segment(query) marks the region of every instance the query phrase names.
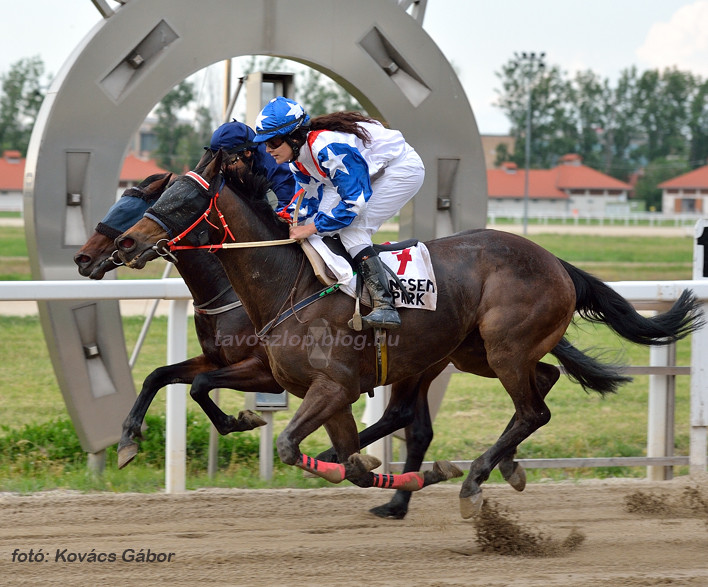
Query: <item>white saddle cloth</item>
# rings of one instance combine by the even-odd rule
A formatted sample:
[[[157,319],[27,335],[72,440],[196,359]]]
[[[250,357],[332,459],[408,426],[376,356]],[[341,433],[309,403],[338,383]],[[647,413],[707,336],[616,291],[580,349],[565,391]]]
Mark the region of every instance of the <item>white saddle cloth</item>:
[[[407,302],[403,299],[398,284],[388,275],[390,287],[396,307],[416,308],[435,311],[437,302],[437,286],[428,248],[420,241],[416,246],[406,248],[399,251],[390,251],[380,252],[379,256],[384,263],[392,269],[411,296],[411,301]],[[345,259],[330,250],[319,235],[308,236],[308,241],[321,257],[340,285],[340,290],[352,297],[356,298],[356,279],[351,267]],[[362,296],[362,302],[370,304],[368,293],[364,286]]]

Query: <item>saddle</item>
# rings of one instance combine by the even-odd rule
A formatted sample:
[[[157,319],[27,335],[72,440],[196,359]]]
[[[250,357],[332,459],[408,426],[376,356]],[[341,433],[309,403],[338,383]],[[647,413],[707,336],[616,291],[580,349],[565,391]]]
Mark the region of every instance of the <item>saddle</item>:
[[[300,242],[304,252],[311,264],[316,276],[321,283],[326,286],[330,286],[337,282],[337,278],[327,265],[322,257],[307,239]],[[336,235],[322,237],[322,241],[332,253],[344,259],[350,266],[354,270],[356,270],[353,260],[346,250],[339,237]],[[375,244],[373,246],[377,253],[388,251],[398,251],[415,246],[419,243],[418,239],[409,239],[395,243]],[[394,279],[398,280],[397,276],[391,273]]]

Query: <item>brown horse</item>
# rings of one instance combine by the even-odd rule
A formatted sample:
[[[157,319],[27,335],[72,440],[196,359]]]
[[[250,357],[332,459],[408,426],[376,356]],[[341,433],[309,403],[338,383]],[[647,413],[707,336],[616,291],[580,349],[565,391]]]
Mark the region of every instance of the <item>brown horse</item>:
[[[543,400],[559,376],[558,368],[541,360],[551,352],[582,386],[606,394],[626,380],[615,367],[603,366],[572,347],[563,337],[577,309],[589,319],[606,323],[628,340],[648,345],[666,344],[686,336],[701,325],[700,304],[687,290],[667,313],[651,318],[641,317],[627,301],[606,285],[522,237],[493,230],[475,230],[427,242],[437,280],[438,300],[435,312],[401,309],[402,325],[389,349],[388,382],[407,382],[405,393],[417,393],[416,384],[428,373],[443,369],[449,361],[462,371],[499,379],[514,403],[515,416],[495,444],[474,461],[459,493],[462,517],[471,517],[481,505],[481,486],[496,465],[509,475],[517,445],[550,420],[550,411]],[[360,486],[390,486],[409,490],[428,485],[428,478],[412,473],[393,477],[371,474],[372,463],[358,457],[359,441],[350,405],[376,383],[375,347],[372,333],[365,333],[368,343],[355,349],[345,344],[332,344],[327,364],[312,365],[304,340],[312,336],[308,325],[325,317],[333,341],[352,340],[347,324],[354,311],[354,300],[340,292],[320,297],[321,287],[298,246],[218,248],[212,244],[253,323],[264,340],[275,380],[304,401],[278,438],[277,447],[281,460],[335,482],[347,479]],[[242,244],[286,239],[288,230],[268,206],[257,177],[225,182],[220,173],[222,153],[217,154],[200,176],[180,176],[138,224],[116,239],[119,255],[128,266],[140,268],[168,243],[168,234],[204,226],[204,216],[211,243],[223,242],[227,234]],[[324,464],[299,452],[300,442],[320,426],[325,426],[342,465]],[[316,296],[319,302],[304,306],[297,302]],[[283,314],[292,316],[283,322],[276,319]]]
[[[170,383],[191,384],[190,394],[202,407],[220,434],[251,429],[265,422],[257,415],[247,410],[239,413],[238,418],[223,413],[209,398],[209,392],[216,387],[245,391],[263,391],[275,393],[282,389],[273,378],[261,341],[254,344],[254,328],[244,309],[237,301],[221,263],[205,250],[175,251],[176,267],[194,296],[196,330],[203,354],[178,364],[159,367],[146,378],[136,401],[124,423],[118,447],[119,468],[123,468],[136,456],[145,414],[159,389]],[[94,233],[74,257],[80,273],[93,279],[102,279],[105,274],[122,264],[115,257],[114,239],[123,231],[138,221],[151,204],[155,203],[173,178],[171,173],[152,175],[137,186],[127,189],[98,224]],[[360,446],[364,447],[395,430],[408,426],[406,472],[419,469],[432,438],[432,428],[427,401],[427,390],[436,373],[424,380],[413,406],[394,402],[386,411],[380,422],[360,434]],[[406,491],[398,491],[390,502],[371,510],[377,516],[401,519],[406,515],[411,494]],[[336,455],[330,450],[317,457],[336,462]],[[401,384],[395,384],[393,392],[394,398],[400,397]],[[225,348],[215,348],[215,341],[233,341],[228,345],[217,345]]]

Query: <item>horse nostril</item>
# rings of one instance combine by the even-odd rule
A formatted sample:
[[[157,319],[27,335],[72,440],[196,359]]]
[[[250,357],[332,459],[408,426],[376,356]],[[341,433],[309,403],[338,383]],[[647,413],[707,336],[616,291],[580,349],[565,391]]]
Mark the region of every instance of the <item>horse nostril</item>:
[[[91,257],[90,256],[85,254],[79,253],[74,256],[74,261],[76,265],[80,266],[84,266],[88,265],[91,261]]]
[[[129,237],[124,237],[126,238],[120,239],[117,243],[117,245],[121,250],[128,251],[132,250],[136,246],[135,240]]]

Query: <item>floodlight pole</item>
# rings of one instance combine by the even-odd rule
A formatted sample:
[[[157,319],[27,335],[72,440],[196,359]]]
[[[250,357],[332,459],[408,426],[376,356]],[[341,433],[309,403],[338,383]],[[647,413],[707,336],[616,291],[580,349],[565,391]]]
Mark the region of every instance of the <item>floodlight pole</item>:
[[[529,197],[529,182],[530,160],[531,138],[531,110],[532,106],[531,97],[531,89],[529,83],[528,94],[528,99],[526,127],[525,154],[525,166],[524,189],[523,212],[523,236],[527,235],[528,231],[528,219]]]
[[[527,110],[526,125],[525,148],[525,169],[524,188],[523,211],[523,234],[527,236],[528,230],[529,187],[530,160],[531,148],[531,125],[532,103],[532,83],[537,71],[541,71],[544,67],[544,61],[545,53],[542,52],[538,54],[531,52],[530,53],[522,52],[521,54],[515,53],[516,63],[517,66],[524,63],[525,73],[527,77]],[[535,63],[539,64],[537,70],[533,69]]]

